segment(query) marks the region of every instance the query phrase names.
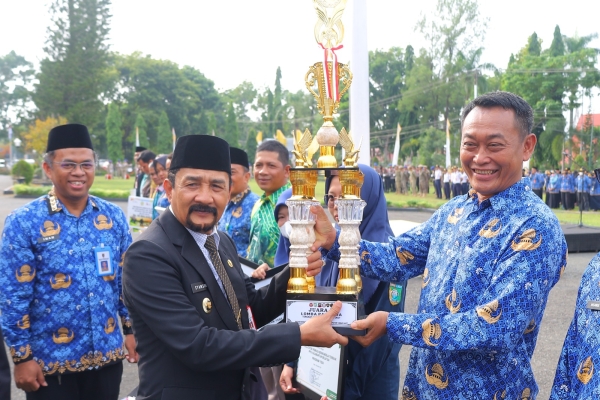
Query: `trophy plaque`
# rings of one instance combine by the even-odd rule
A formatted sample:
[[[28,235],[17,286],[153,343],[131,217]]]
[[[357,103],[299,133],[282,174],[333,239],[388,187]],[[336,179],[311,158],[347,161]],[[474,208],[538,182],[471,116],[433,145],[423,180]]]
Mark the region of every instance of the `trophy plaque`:
[[[286,322],[304,323],[312,317],[326,313],[337,300],[343,303],[341,311],[332,323],[333,328],[342,335],[359,336],[367,334],[365,330],[353,330],[349,324],[365,315],[361,292],[362,286],[359,271],[360,260],[358,252],[358,244],[361,239],[359,229],[366,203],[359,196],[364,177],[357,166],[359,150],[344,127],[338,132],[332,121],[340,103],[340,99],[349,89],[352,79],[352,74],[347,65],[338,62],[335,51],[341,48],[344,31],[341,19],[347,0],[313,0],[318,17],[315,29],[315,38],[323,53],[323,61],[312,64],[305,76],[306,87],[316,100],[319,112],[324,121],[314,138],[308,129],[294,139],[295,168],[291,169],[292,196],[286,203],[292,228],[290,235],[290,278],[288,282],[286,302]],[[319,171],[337,170],[342,188],[342,195],[334,202],[338,209],[340,232],[338,241],[340,246],[339,275],[336,287],[315,287],[315,278],[306,276],[307,255],[311,254],[310,248],[315,240],[315,215],[310,212],[311,206],[320,204],[314,197]],[[344,347],[336,345],[328,349],[312,347],[302,347],[297,370],[297,381],[303,394],[310,399],[319,399],[323,396],[333,400],[343,398],[344,372],[345,368]],[[335,149],[338,144],[345,150],[343,159],[339,164],[335,156]],[[316,167],[312,159],[318,148],[320,152]]]

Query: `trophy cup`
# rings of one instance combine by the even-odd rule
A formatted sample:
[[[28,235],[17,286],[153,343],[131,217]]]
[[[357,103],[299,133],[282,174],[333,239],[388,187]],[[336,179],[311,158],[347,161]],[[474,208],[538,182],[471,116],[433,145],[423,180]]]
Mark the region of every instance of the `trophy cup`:
[[[306,87],[316,99],[319,113],[323,115],[324,122],[314,138],[308,128],[299,138],[295,137],[293,153],[297,164],[291,171],[292,196],[286,203],[292,228],[290,235],[290,278],[288,282],[286,304],[286,321],[303,323],[314,316],[326,313],[337,300],[342,301],[342,310],[331,324],[339,334],[360,336],[367,333],[363,330],[354,330],[349,326],[352,322],[364,316],[359,269],[360,261],[358,250],[360,235],[359,228],[366,203],[360,197],[360,190],[364,178],[357,165],[359,150],[344,127],[339,133],[333,123],[333,116],[338,109],[341,96],[349,89],[352,79],[352,74],[347,65],[338,62],[335,51],[341,48],[344,31],[341,19],[347,0],[312,0],[318,16],[315,32],[316,41],[323,50],[323,61],[312,64],[305,76]],[[310,248],[315,240],[315,216],[310,211],[310,207],[319,203],[314,196],[319,171],[338,170],[342,191],[340,198],[336,200],[340,230],[338,242],[340,246],[339,275],[336,287],[315,287],[314,278],[306,276],[307,255],[311,254]],[[344,346],[335,345],[330,349],[303,347],[298,361],[297,380],[304,395],[310,399],[319,399],[323,396],[334,399],[343,397],[344,368]],[[346,152],[341,163],[336,160],[335,148],[339,143]],[[318,147],[320,152],[316,167],[313,167],[312,158]]]

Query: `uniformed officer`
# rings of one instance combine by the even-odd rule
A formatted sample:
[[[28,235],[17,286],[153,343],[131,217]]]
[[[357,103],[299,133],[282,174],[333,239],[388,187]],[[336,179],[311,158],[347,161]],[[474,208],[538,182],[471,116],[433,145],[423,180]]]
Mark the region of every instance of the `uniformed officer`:
[[[233,240],[236,246],[237,252],[241,257],[246,257],[248,248],[250,241],[251,215],[253,207],[260,197],[251,191],[248,184],[250,177],[248,155],[244,150],[232,147],[230,148],[231,164],[231,198],[219,222],[218,227],[219,230],[227,233]]]
[[[171,204],[150,226],[128,250],[124,262],[123,295],[132,319],[140,356],[138,400],[213,400],[266,399],[266,393],[257,366],[277,364],[297,359],[302,345],[331,347],[334,343],[347,344],[347,339],[336,333],[329,325],[341,308],[340,302],[327,314],[314,318],[300,326],[294,323],[265,326],[261,331],[254,330],[271,321],[284,311],[289,268],[275,276],[269,285],[257,291],[241,269],[235,246],[230,237],[214,229],[229,200],[231,169],[229,144],[221,138],[205,135],[191,135],[178,138],[165,188]]]
[[[12,212],[6,219],[0,255],[0,281],[3,331],[15,365],[14,372],[17,387],[27,391],[27,399],[75,400],[80,399],[118,399],[123,359],[127,356],[131,363],[137,360],[129,316],[121,299],[121,258],[131,242],[127,220],[119,207],[88,194],[94,180],[95,155],[87,128],[76,123],[54,127],[49,134],[43,169],[54,185],[49,193]],[[123,338],[118,325],[120,320],[126,335],[125,344],[128,354],[123,350]]]

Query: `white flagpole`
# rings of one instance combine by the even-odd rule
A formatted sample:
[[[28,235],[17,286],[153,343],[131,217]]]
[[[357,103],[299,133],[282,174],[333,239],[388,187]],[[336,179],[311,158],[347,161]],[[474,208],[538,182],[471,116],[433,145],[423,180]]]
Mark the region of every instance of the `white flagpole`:
[[[393,155],[392,166],[396,166],[398,164],[398,160],[400,148],[400,140],[401,126],[398,122],[397,127],[397,134],[394,147]]]
[[[447,118],[446,135],[446,168],[449,168],[451,165],[450,143],[450,123],[448,119]]]
[[[139,130],[137,126],[136,127],[136,147],[139,147],[140,145],[139,134]]]

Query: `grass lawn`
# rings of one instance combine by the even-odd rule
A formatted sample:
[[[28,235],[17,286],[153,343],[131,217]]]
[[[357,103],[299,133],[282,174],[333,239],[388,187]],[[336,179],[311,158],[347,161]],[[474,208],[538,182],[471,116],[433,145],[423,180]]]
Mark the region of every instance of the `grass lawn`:
[[[436,209],[446,203],[446,200],[440,200],[436,198],[434,189],[431,186],[429,194],[423,197],[412,195],[400,195],[393,193],[385,193],[388,206],[399,208],[421,208]],[[580,214],[578,210],[570,210],[554,209],[553,211],[561,223],[578,224]],[[600,227],[600,211],[583,212],[583,224],[589,226]],[[319,177],[315,196],[317,200],[322,201],[325,193],[324,188],[324,177]],[[262,192],[252,177],[250,181],[250,186],[252,191],[260,195]]]
[[[119,178],[113,178],[109,180],[101,176],[96,176],[93,183],[92,188],[96,189],[111,190],[126,190],[128,191],[134,187],[134,178],[127,179]]]
[[[447,201],[435,199],[435,192],[432,187],[429,194],[424,197],[409,195],[398,195],[394,193],[385,193],[388,207],[405,208],[420,208],[437,209]],[[133,179],[126,180],[121,178],[115,178],[108,180],[101,176],[97,176],[91,189],[100,190],[99,197],[120,198],[126,199],[134,183]],[[553,211],[561,223],[578,224],[580,214],[578,210],[572,210],[568,211],[559,209]],[[600,212],[589,211],[583,213],[583,224],[589,226],[600,227]],[[324,177],[320,176],[318,182],[316,189],[316,199],[322,202],[325,193],[324,182]],[[260,195],[262,192],[252,177],[249,183],[252,191]],[[23,185],[19,185],[25,188],[38,189],[39,193],[26,193],[24,194],[41,195],[48,192],[49,188],[27,187]]]

